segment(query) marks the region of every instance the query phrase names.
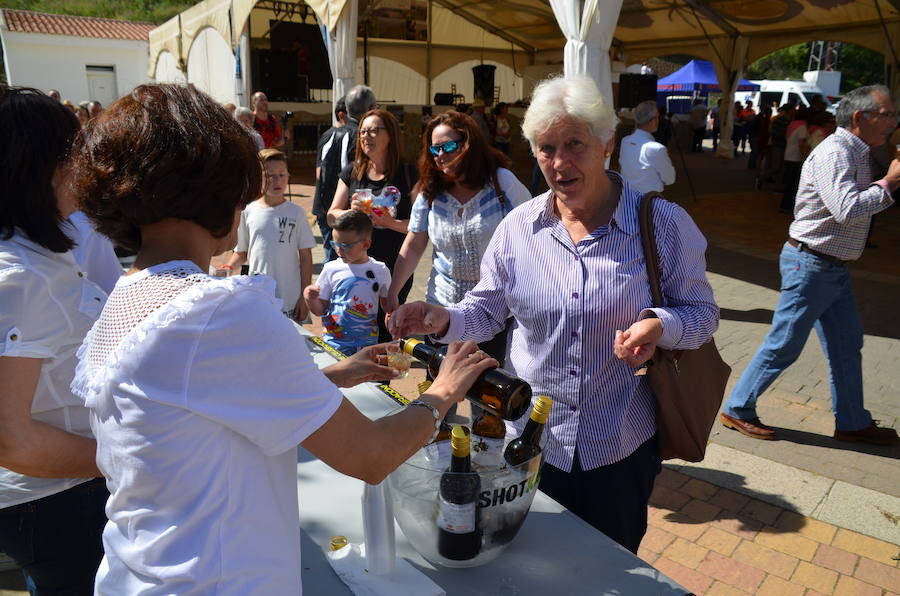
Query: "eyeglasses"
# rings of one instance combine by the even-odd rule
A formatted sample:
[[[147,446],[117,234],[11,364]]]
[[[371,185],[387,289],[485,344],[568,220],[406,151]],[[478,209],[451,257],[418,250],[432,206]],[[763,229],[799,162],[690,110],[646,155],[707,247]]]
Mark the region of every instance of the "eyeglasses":
[[[437,145],[433,145],[429,146],[429,152],[434,156],[438,156],[443,149],[443,153],[452,153],[458,150],[459,144],[457,140],[453,140]]]
[[[369,279],[374,280],[375,278],[374,272],[371,270],[367,270],[366,273],[366,277]],[[372,287],[373,291],[378,292],[380,288],[380,284],[378,282],[374,282]]]
[[[356,245],[364,241],[361,239],[356,241],[349,243],[340,242],[335,240],[330,240],[331,246],[336,249],[346,250],[350,250]]]
[[[889,112],[873,111],[866,111],[865,113],[872,115],[874,117],[882,117],[888,119],[898,120],[898,113],[894,111]]]
[[[379,135],[380,131],[385,130],[385,127],[372,127],[365,129],[359,129],[357,134],[361,137],[371,136],[372,137],[376,137]]]

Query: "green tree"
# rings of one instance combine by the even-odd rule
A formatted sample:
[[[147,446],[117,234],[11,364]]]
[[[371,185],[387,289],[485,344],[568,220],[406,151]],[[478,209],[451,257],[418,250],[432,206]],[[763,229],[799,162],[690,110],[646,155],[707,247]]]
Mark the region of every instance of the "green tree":
[[[193,5],[194,1],[184,0],[29,0],[3,0],[4,8],[21,9],[47,13],[109,18],[157,23],[162,23]]]
[[[844,93],[861,85],[885,83],[885,60],[882,54],[855,44],[843,43],[841,46],[836,69],[842,73],[841,82],[841,92]],[[803,73],[808,69],[809,57],[809,44],[797,44],[776,51],[756,61],[748,66],[745,78],[752,79],[802,79]]]

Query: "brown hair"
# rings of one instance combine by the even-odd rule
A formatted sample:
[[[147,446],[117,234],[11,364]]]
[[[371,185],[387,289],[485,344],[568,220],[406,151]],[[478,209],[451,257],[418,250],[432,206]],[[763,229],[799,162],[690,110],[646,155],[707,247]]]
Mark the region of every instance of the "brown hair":
[[[475,121],[468,115],[453,111],[449,111],[435,117],[427,124],[422,137],[422,154],[419,160],[419,180],[413,192],[413,196],[422,193],[430,205],[436,196],[451,186],[453,180],[438,168],[429,150],[433,131],[438,126],[443,124],[455,130],[460,136],[458,153],[451,163],[458,164],[457,182],[472,188],[480,188],[487,185],[498,168],[510,166],[510,161],[504,154],[490,145]]]
[[[263,164],[270,162],[282,162],[287,163],[287,158],[285,154],[278,149],[266,148],[267,149],[260,150],[258,154],[260,161]]]
[[[78,193],[82,208],[100,232],[124,247],[139,251],[141,244],[141,227],[170,217],[192,221],[205,228],[216,238],[226,237],[232,229],[235,212],[262,194],[262,173],[255,143],[248,130],[215,101],[190,85],[168,84],[149,84],[136,87],[130,94],[121,98],[86,125],[84,136],[77,141],[73,162],[73,186]]]
[[[372,109],[365,113],[359,120],[359,129],[369,116],[379,117],[382,121],[389,138],[387,168],[385,174],[388,181],[397,171],[401,161],[401,152],[400,148],[401,138],[400,126],[396,118],[389,111],[381,109]],[[357,133],[356,146],[356,156],[351,176],[356,180],[361,180],[368,168],[371,160],[363,151],[361,145],[361,136]]]

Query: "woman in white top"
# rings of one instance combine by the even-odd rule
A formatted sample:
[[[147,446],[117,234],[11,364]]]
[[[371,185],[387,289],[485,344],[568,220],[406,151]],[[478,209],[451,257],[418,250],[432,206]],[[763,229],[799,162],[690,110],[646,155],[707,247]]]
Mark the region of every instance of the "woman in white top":
[[[394,310],[399,305],[398,294],[416,267],[430,240],[434,248],[426,299],[429,303],[446,306],[458,303],[480,280],[480,266],[483,255],[496,227],[511,210],[531,198],[529,191],[506,167],[510,162],[502,153],[490,146],[476,123],[467,115],[452,110],[431,119],[423,133],[423,151],[419,166],[420,174],[408,232],[395,265],[388,301],[388,311]],[[501,332],[492,341],[481,343],[481,348],[502,362],[506,351],[506,332]]]
[[[373,346],[319,372],[293,324],[282,315],[272,280],[266,276],[215,278],[206,275],[211,257],[233,246],[242,207],[262,193],[262,175],[250,133],[208,96],[187,85],[141,85],[90,122],[85,140],[75,156],[74,183],[84,210],[99,231],[121,245],[138,250],[133,268],[121,278],[82,347],[73,388],[92,410],[99,465],[111,493],[103,537],[105,555],[97,575],[96,594],[163,594],[299,594],[301,590],[296,450],[298,443],[336,469],[375,484],[429,440],[438,421],[479,374],[495,362],[469,344],[455,344],[440,376],[418,405],[374,422],[360,414],[335,387],[397,376],[395,371],[377,362],[384,346]]]
[[[96,446],[91,433],[88,410],[69,388],[74,374],[76,350],[100,312],[106,296],[78,267],[72,253],[73,242],[63,231],[64,222],[76,209],[68,184],[68,153],[80,127],[72,111],[35,89],[0,88],[0,238],[0,421],[0,548],[20,566],[31,593],[89,594],[102,553],[100,536],[105,520],[103,508],[108,495],[94,460]]]

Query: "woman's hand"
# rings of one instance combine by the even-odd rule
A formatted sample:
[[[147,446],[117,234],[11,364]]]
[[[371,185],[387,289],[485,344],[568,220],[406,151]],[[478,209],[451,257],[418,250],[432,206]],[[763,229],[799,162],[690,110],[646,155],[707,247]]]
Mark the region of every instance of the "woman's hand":
[[[439,372],[432,385],[426,393],[433,395],[442,395],[453,403],[461,401],[479,375],[487,369],[499,366],[499,362],[480,350],[475,342],[468,341],[466,342],[453,342],[448,345],[447,353],[440,368]]]
[[[386,322],[388,329],[395,339],[413,334],[434,334],[440,336],[446,334],[449,324],[449,312],[443,307],[419,301],[402,305],[388,315]]]
[[[379,207],[372,207],[370,217],[374,225],[384,228],[393,230],[397,226],[398,220],[392,216],[389,209],[385,207],[377,206]]]
[[[387,366],[386,344],[379,344],[363,348],[348,358],[339,361],[323,369],[323,373],[338,387],[351,387],[364,382],[391,379],[397,377],[399,373],[396,369]]]
[[[354,192],[351,197],[350,202],[350,209],[353,210],[365,212],[366,208],[365,204],[358,198],[358,193]]]
[[[663,331],[662,322],[657,318],[648,318],[637,321],[624,331],[617,330],[614,342],[614,353],[616,357],[634,367],[640,367],[652,357],[655,351],[656,343],[662,335]]]
[[[382,306],[383,310],[387,313],[391,313],[395,311],[399,306],[399,298],[397,294],[390,293],[383,299]]]

